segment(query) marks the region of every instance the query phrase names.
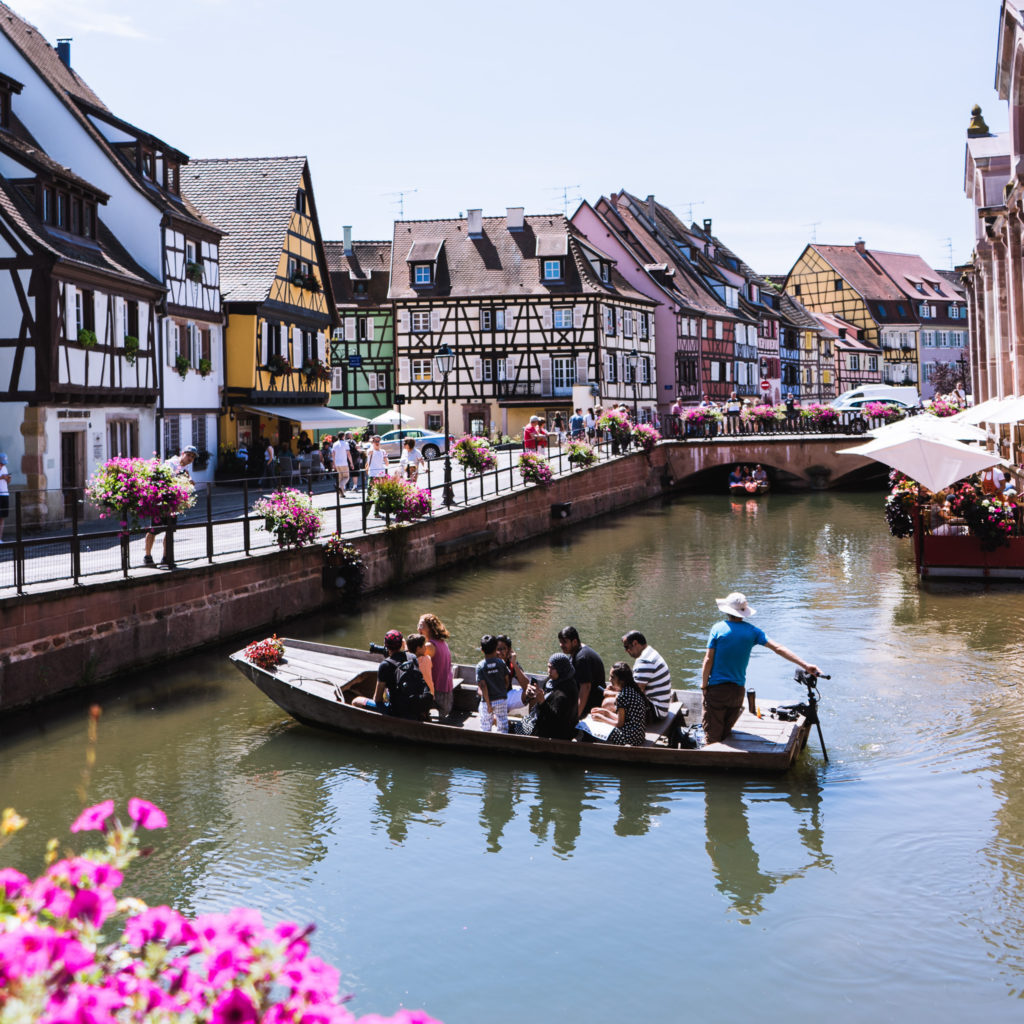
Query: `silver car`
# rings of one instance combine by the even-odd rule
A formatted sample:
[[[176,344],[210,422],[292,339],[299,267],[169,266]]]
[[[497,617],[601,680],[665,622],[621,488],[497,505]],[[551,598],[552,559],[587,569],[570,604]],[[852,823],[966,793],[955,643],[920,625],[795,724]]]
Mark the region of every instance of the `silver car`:
[[[396,428],[382,435],[381,447],[387,454],[389,459],[401,457],[402,440],[410,437],[415,439],[415,446],[422,454],[425,460],[432,460],[444,453],[444,435],[418,428]]]

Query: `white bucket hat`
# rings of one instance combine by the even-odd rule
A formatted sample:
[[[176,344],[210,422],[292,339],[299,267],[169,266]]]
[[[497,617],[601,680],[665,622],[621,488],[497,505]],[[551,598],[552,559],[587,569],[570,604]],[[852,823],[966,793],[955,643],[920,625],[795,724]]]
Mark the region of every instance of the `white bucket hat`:
[[[744,594],[737,592],[732,592],[726,598],[720,599],[716,599],[716,603],[720,611],[726,614],[735,616],[740,618],[747,619],[755,614],[755,609],[750,607]]]

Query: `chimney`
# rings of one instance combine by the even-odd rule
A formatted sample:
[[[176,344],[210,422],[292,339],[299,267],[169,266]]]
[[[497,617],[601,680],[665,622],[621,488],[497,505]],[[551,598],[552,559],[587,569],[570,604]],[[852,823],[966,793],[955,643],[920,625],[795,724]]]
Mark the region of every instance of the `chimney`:
[[[350,225],[348,226],[343,226],[343,237],[344,251],[345,255],[350,256],[352,253],[352,229]]]
[[[467,209],[467,232],[469,237],[481,237],[482,233],[482,209]]]
[[[524,213],[525,211],[523,207],[507,207],[507,230],[510,232],[521,232],[524,227]]]
[[[867,256],[866,249],[866,242],[862,239],[858,239],[855,244],[855,248],[858,253],[863,256]]]
[[[709,218],[705,218],[703,221],[703,230],[706,235],[711,235],[712,229],[712,220]]]
[[[647,212],[647,216],[652,226],[656,225],[656,209],[655,198],[653,194],[647,196],[646,200]]]
[[[58,38],[56,47],[58,56],[62,63],[69,69],[71,68],[71,46],[72,38]]]

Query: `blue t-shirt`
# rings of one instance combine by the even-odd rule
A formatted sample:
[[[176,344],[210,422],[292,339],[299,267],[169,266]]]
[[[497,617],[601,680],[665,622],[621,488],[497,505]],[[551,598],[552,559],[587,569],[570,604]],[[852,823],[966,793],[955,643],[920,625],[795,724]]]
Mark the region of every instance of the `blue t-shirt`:
[[[722,620],[713,626],[706,646],[716,652],[708,683],[712,685],[723,683],[735,683],[745,687],[746,671],[752,649],[755,644],[766,645],[767,639],[766,634],[760,629],[747,621]]]

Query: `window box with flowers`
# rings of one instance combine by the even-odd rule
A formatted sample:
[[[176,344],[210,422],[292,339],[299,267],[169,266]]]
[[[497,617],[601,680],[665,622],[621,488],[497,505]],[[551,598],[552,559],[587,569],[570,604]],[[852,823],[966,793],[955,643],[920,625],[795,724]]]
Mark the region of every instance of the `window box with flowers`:
[[[365,575],[365,565],[357,549],[351,544],[344,541],[336,532],[323,545],[324,560],[323,577],[324,588],[330,590],[342,590],[345,597],[356,597],[361,592]]]
[[[191,366],[189,358],[183,354],[179,354],[175,359],[174,369],[184,382],[186,378],[189,370]]]
[[[129,365],[134,366],[137,358],[140,346],[138,338],[131,335],[124,336],[124,356]]]
[[[309,274],[304,279],[304,287],[311,292],[316,293],[320,292],[321,288],[319,281],[314,274]]]
[[[330,369],[324,362],[315,360],[314,361],[303,364],[303,371],[306,377],[307,384],[312,385],[317,382],[326,382],[331,380],[331,373]]]
[[[208,358],[201,358],[198,365],[197,370],[201,377],[208,377],[212,371],[212,361]]]
[[[98,342],[97,335],[93,330],[86,328],[82,328],[78,330],[77,341],[80,347],[87,350],[95,348]]]
[[[293,368],[287,357],[275,353],[270,356],[267,362],[267,367],[274,376],[286,375],[292,373]]]
[[[204,265],[202,261],[188,261],[185,267],[185,276],[187,280],[196,283],[202,283],[204,276]]]
[[[300,272],[296,271],[291,274],[290,281],[293,286],[301,289],[305,289],[307,280],[306,276]]]

